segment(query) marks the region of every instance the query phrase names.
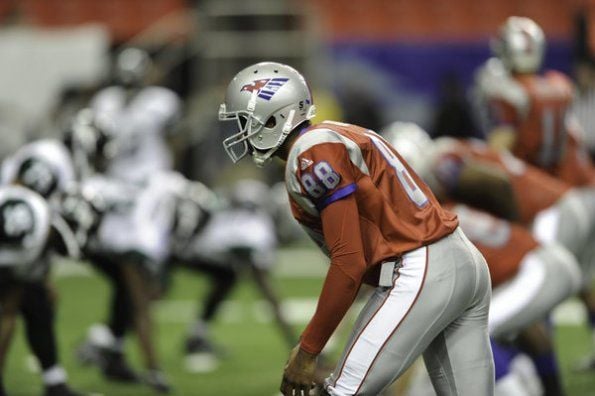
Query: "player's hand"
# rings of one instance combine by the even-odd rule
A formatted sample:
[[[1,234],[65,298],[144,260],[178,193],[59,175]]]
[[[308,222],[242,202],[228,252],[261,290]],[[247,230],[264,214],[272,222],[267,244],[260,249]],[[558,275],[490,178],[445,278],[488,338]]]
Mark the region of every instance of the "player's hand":
[[[168,380],[164,373],[160,370],[156,369],[151,369],[146,372],[144,376],[144,382],[156,391],[160,393],[168,393],[172,390]]]
[[[281,393],[285,396],[307,396],[313,386],[314,375],[317,362],[317,355],[313,355],[302,350],[298,344],[291,352],[289,359],[285,367],[282,381],[280,389]]]

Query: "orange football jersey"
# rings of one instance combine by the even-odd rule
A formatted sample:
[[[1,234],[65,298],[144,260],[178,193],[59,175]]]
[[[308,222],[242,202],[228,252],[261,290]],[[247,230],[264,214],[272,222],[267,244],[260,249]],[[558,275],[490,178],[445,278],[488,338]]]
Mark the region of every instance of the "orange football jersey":
[[[492,287],[495,287],[511,278],[516,274],[525,255],[538,246],[538,242],[533,237],[529,231],[523,227],[495,217],[487,213],[475,210],[461,204],[449,204],[444,206],[455,212],[459,219],[460,225],[466,235],[482,254],[486,260],[488,265],[492,282]]]
[[[528,162],[575,186],[593,184],[595,179],[595,170],[590,162],[585,156],[573,125],[569,116],[569,111],[573,96],[573,85],[569,78],[560,72],[550,71],[542,75],[521,75],[510,77],[508,81],[500,85],[500,89],[487,93],[498,124],[509,124],[514,128],[516,135],[515,142],[512,150],[515,155]]]
[[[530,223],[539,212],[555,204],[571,187],[567,184],[539,169],[516,158],[506,151],[498,151],[491,148],[483,141],[475,140],[458,140],[450,138],[440,138],[435,143],[437,148],[431,169],[436,179],[446,191],[456,188],[458,169],[468,162],[474,162],[488,166],[494,167],[507,175],[514,192],[516,204],[519,210],[520,220],[524,223]]]
[[[442,209],[428,187],[409,167],[392,146],[376,133],[357,126],[327,121],[309,128],[296,141],[291,150],[286,167],[286,181],[293,213],[297,221],[305,227],[310,235],[325,249],[320,213],[328,205],[351,194],[355,195],[359,212],[362,242],[367,266],[372,266],[437,240],[453,232],[457,225],[456,216]]]
[[[386,141],[374,132],[352,125],[330,122],[325,122],[306,129],[294,142],[289,153],[286,166],[286,183],[294,216],[305,228],[311,236],[331,258],[331,264],[327,273],[315,314],[302,334],[300,347],[309,353],[319,353],[353,301],[362,283],[378,285],[381,263],[438,240],[454,231],[458,224],[455,214],[442,209],[429,189]]]
[[[567,137],[566,116],[572,100],[573,90],[572,84],[568,78],[559,72],[548,72],[542,76],[533,74],[512,77],[516,91],[511,84],[508,92],[501,92],[501,96],[491,97],[498,123],[510,124],[515,129],[516,138],[513,150],[514,154],[526,161],[544,168],[551,168],[558,164],[563,155]]]

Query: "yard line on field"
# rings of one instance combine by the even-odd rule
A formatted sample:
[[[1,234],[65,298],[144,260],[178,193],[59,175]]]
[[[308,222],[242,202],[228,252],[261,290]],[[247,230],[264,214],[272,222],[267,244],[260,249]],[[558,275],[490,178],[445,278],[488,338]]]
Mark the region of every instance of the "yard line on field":
[[[277,253],[277,262],[273,268],[274,275],[279,278],[319,278],[325,276],[328,266],[328,260],[318,249],[305,247],[282,248]],[[57,259],[53,267],[53,275],[59,278],[74,277],[84,277],[93,276],[96,272],[92,269],[88,263],[74,260],[64,259]]]
[[[58,259],[53,262],[52,268],[52,275],[59,278],[74,277],[87,277],[92,276],[94,272],[88,263],[80,261],[65,259]]]
[[[558,324],[567,325],[578,325],[585,324],[587,320],[584,307],[580,301],[576,299],[570,299],[557,306],[552,315],[554,323]]]
[[[274,271],[275,275],[281,278],[297,278],[324,277],[328,268],[328,259],[316,248],[301,247],[297,248],[283,248],[278,251],[278,259]]]
[[[259,300],[250,302],[240,301],[229,301],[224,303],[221,309],[219,320],[224,323],[241,323],[247,321],[252,321],[260,323],[269,323],[273,321],[273,316],[268,303],[264,300]],[[194,319],[197,311],[197,301],[193,300],[165,300],[157,303],[154,309],[157,319],[160,321],[168,323],[188,323]],[[297,299],[287,299],[283,301],[281,307],[288,321],[293,324],[302,324],[307,322],[311,317],[315,310],[317,302],[317,298],[301,298]]]
[[[224,323],[241,323],[247,321],[253,321],[259,323],[269,323],[273,321],[273,316],[267,300],[244,301],[232,300],[224,303],[221,309],[219,320]],[[167,299],[158,302],[154,308],[157,320],[168,323],[188,323],[195,318],[199,301],[187,299]],[[288,321],[293,324],[303,324],[308,322],[316,309],[317,297],[297,298],[286,299],[281,303],[281,308]],[[583,308],[579,301],[573,299],[563,303],[553,312],[553,319],[556,324],[563,325],[578,325],[585,323],[586,319]],[[353,310],[357,311],[362,308],[363,304],[358,302]]]

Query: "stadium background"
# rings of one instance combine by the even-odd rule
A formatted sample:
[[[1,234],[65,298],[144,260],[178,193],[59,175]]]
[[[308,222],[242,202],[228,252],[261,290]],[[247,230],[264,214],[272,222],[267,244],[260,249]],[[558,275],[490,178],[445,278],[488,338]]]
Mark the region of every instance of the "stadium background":
[[[246,163],[244,168],[229,170],[230,164],[221,148],[221,131],[215,116],[225,82],[240,68],[262,59],[280,60],[300,68],[312,83],[322,119],[333,118],[377,129],[394,119],[418,122],[435,135],[445,133],[476,135],[483,133],[472,116],[472,102],[467,94],[475,70],[490,54],[489,41],[500,23],[510,14],[533,17],[548,35],[546,65],[574,76],[579,64],[590,63],[595,29],[588,30],[589,23],[595,16],[595,2],[572,0],[426,0],[412,1],[390,0],[248,0],[0,0],[0,159],[24,142],[40,136],[58,136],[64,122],[95,90],[108,82],[110,55],[125,45],[140,46],[150,51],[159,66],[153,81],[171,87],[185,99],[185,117],[175,146],[177,165],[186,175],[214,186],[245,174],[254,175],[258,172]],[[182,339],[204,288],[204,280],[190,273],[177,272],[169,295],[155,307],[159,326],[159,348],[177,395],[274,395],[278,386],[287,351],[255,288],[247,281],[236,291],[215,328],[215,339],[230,351],[218,369],[205,375],[192,375],[182,371]],[[72,382],[80,389],[110,395],[151,394],[145,387],[107,385],[96,371],[76,366],[72,351],[90,324],[104,317],[107,289],[104,281],[82,264],[61,262],[54,272],[59,301],[58,322],[62,356]],[[274,274],[288,314],[298,330],[302,328],[313,310],[325,268],[324,259],[306,242],[282,248]],[[556,312],[557,342],[569,396],[595,394],[595,375],[572,373],[570,364],[585,354],[590,344],[580,308],[571,300]],[[7,386],[16,395],[37,394],[41,386],[19,331],[16,344],[12,347],[6,373]],[[260,177],[273,181],[279,177],[275,169]],[[134,343],[128,343],[131,354],[137,353]]]

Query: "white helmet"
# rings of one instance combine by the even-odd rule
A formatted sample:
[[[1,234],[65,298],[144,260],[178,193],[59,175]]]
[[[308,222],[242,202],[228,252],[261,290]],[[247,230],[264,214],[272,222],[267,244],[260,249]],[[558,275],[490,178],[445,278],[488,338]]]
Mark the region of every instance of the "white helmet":
[[[114,71],[116,81],[121,84],[128,86],[137,86],[142,85],[145,81],[152,65],[152,60],[148,53],[144,50],[139,48],[130,47],[124,49],[118,53],[115,60]]]
[[[263,62],[248,67],[239,72],[233,79],[228,86],[224,103],[220,105],[219,114],[219,120],[224,121],[236,120],[238,127],[238,132],[230,136],[223,141],[224,148],[234,163],[238,161],[251,151],[255,163],[262,167],[282,144],[291,131],[299,125],[315,116],[315,108],[310,90],[303,76],[293,68],[283,64],[271,62]]]
[[[511,16],[506,21],[500,28],[499,33],[497,37],[492,44],[492,50],[501,60],[508,69],[513,72],[524,73],[533,73],[539,70],[543,61],[545,50],[545,36],[543,31],[540,26],[531,19],[525,17]]]
[[[425,179],[429,170],[430,163],[433,157],[432,150],[433,146],[433,142],[428,133],[416,124],[408,122],[394,122],[382,130],[381,134],[397,151],[414,170],[418,174]]]

